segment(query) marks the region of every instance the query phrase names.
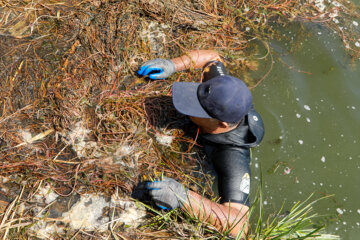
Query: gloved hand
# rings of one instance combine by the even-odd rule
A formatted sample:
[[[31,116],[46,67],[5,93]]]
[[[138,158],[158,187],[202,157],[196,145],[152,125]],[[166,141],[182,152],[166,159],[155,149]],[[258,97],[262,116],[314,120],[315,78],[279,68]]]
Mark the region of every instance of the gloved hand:
[[[157,58],[159,59],[154,59],[146,62],[142,65],[138,73],[140,76],[144,76],[149,75],[150,80],[151,79],[164,79],[168,77],[176,71],[175,64],[170,60],[165,59],[161,59]]]
[[[188,189],[178,182],[171,178],[164,177],[162,181],[158,181],[150,182],[146,185],[149,190],[149,194],[158,207],[167,210],[182,207],[186,201],[188,197]]]
[[[151,196],[150,198],[148,187],[147,189],[147,184],[151,183],[148,181],[144,181],[146,182],[140,182],[136,185],[131,194],[131,197],[138,200],[142,202],[149,203],[152,201]]]

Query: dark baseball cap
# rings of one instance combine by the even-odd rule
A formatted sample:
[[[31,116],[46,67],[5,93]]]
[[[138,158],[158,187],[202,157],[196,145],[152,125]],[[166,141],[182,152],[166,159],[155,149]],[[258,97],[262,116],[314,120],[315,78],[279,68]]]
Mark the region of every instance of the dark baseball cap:
[[[175,107],[180,113],[194,117],[205,118],[215,118],[221,121],[232,123],[240,121],[249,111],[252,105],[252,97],[248,88],[244,82],[239,79],[229,75],[224,75],[215,77],[203,83],[183,82],[175,82],[172,87],[172,93],[173,103]]]

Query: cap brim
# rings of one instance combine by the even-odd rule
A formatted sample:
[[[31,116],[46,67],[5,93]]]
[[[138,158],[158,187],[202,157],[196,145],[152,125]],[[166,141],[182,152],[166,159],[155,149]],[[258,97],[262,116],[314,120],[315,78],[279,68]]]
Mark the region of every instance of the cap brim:
[[[181,113],[185,115],[202,118],[212,118],[212,117],[208,115],[201,105],[198,99],[197,92],[198,87],[201,83],[185,82],[174,82],[172,88],[172,95],[173,103],[176,109]]]

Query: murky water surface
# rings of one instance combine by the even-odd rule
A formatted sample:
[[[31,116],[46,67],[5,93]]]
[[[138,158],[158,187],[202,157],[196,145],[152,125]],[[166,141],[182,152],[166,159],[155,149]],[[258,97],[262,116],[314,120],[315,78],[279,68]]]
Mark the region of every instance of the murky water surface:
[[[255,108],[261,113],[265,124],[266,134],[261,146],[255,149],[252,163],[254,184],[259,176],[260,168],[262,168],[265,202],[269,213],[279,210],[285,200],[285,211],[297,201],[305,200],[313,191],[317,197],[334,194],[331,198],[323,200],[315,206],[315,211],[321,214],[326,214],[330,223],[327,232],[340,235],[342,239],[359,239],[360,233],[360,136],[360,64],[351,64],[350,58],[346,55],[341,42],[332,31],[328,31],[313,24],[309,29],[310,35],[300,40],[296,40],[296,34],[291,29],[286,32],[301,48],[294,53],[289,53],[289,42],[272,42],[275,49],[273,70],[267,79],[259,86],[253,90]]]

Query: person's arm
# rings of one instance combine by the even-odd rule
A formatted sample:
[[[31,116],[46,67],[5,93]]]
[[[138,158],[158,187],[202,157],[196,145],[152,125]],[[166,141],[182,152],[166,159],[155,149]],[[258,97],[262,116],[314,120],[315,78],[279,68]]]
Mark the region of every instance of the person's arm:
[[[172,59],[171,60],[175,65],[176,72],[177,71],[181,71],[186,70],[192,68],[196,69],[204,67],[208,62],[213,61],[221,61],[221,57],[220,56],[216,51],[210,50],[194,50],[182,56]]]
[[[149,76],[150,79],[164,79],[168,77],[177,71],[180,71],[192,68],[202,68],[207,63],[211,61],[221,60],[220,56],[216,51],[210,50],[194,50],[184,55],[170,60],[168,59],[161,59],[159,58],[148,61],[143,64],[142,65],[137,73],[140,76]]]
[[[247,233],[247,227],[248,207],[239,203],[226,203],[220,204],[213,202],[194,192],[187,189],[183,185],[171,178],[164,177],[163,179],[146,184],[150,196],[157,206],[163,209],[169,209],[180,208],[199,220],[208,222],[222,232],[227,231],[233,236],[237,236],[240,232],[242,237]]]
[[[183,208],[185,210],[191,215],[201,221],[205,221],[209,223],[222,232],[229,231],[232,236],[237,236],[240,232],[243,238],[247,232],[248,228],[248,206],[238,203],[225,203],[221,204],[213,202],[192,191],[188,190],[188,200],[184,203]]]

